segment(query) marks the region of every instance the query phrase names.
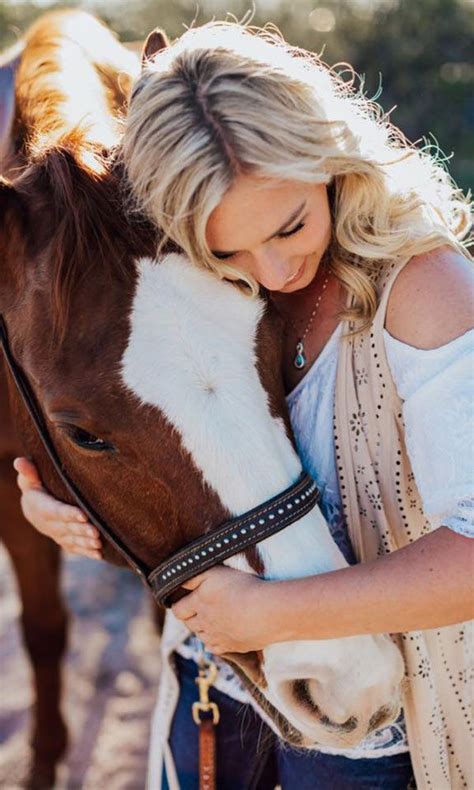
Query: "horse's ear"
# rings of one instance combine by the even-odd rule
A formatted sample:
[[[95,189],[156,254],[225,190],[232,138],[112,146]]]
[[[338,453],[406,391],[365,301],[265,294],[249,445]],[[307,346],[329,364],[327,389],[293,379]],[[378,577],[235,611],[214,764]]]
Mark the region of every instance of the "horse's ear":
[[[157,52],[168,47],[170,43],[165,31],[159,28],[156,28],[149,33],[142,50],[141,62],[143,67],[148,60],[152,59]]]
[[[4,234],[8,223],[10,222],[13,214],[21,211],[23,204],[21,196],[10,181],[0,175],[0,234]]]

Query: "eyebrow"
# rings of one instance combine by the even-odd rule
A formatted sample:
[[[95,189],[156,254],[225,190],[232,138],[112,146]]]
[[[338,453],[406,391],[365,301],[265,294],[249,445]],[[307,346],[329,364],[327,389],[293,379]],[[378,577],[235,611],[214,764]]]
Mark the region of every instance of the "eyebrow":
[[[266,239],[265,239],[264,243],[268,242],[276,236],[288,229],[302,212],[306,206],[306,199],[300,205],[274,233]],[[236,254],[237,251],[231,251],[211,250],[212,254],[217,257],[222,256],[230,256]]]

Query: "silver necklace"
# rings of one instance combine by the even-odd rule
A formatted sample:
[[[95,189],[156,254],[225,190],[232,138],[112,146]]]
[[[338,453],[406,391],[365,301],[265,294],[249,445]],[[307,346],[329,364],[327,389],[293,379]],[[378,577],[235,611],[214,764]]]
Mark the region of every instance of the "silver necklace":
[[[311,314],[300,338],[296,344],[295,355],[293,361],[294,367],[299,370],[304,369],[307,363],[307,358],[305,353],[304,342],[320,306],[321,301],[329,280],[330,273],[328,273],[324,281],[319,295],[317,299],[313,310]],[[292,325],[297,329],[295,322],[291,321]]]

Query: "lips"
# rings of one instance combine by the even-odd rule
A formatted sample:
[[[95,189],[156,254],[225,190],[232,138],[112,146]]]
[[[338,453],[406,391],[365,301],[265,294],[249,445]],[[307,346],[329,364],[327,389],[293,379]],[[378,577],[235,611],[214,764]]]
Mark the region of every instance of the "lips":
[[[302,276],[305,265],[306,259],[305,259],[299,269],[285,282],[285,286],[294,282],[295,282]]]

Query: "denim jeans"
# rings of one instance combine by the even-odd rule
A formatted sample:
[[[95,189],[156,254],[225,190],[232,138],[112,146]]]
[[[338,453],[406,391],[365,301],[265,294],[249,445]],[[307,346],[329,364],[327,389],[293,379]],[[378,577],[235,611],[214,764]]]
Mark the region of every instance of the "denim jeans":
[[[210,699],[218,704],[220,711],[220,721],[216,728],[217,750],[217,790],[273,790],[278,784],[284,790],[405,790],[415,788],[409,753],[370,759],[355,759],[292,748],[282,744],[249,705],[242,704],[214,689],[210,689]],[[194,662],[175,656],[181,691],[170,734],[170,744],[177,772],[181,790],[198,790],[198,729],[192,718],[191,704],[199,698],[195,680],[198,668]],[[167,781],[163,775],[162,790],[170,790]]]

